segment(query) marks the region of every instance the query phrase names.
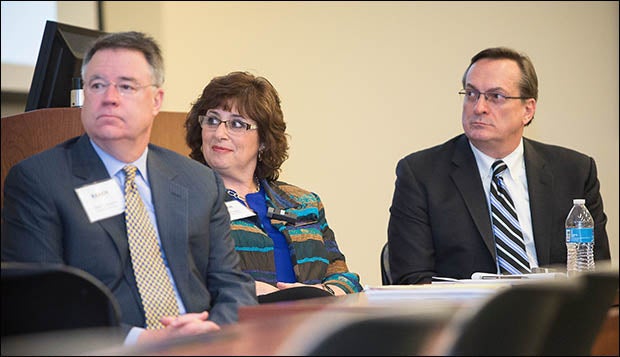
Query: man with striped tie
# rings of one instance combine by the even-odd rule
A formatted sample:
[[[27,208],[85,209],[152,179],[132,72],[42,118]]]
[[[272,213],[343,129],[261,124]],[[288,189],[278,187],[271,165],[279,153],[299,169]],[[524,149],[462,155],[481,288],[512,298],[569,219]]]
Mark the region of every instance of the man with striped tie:
[[[463,95],[462,121],[463,133],[440,145],[410,154],[399,161],[388,229],[391,275],[395,284],[429,283],[436,276],[464,279],[476,272],[504,274],[522,274],[532,272],[534,268],[566,264],[564,221],[574,198],[584,198],[595,222],[595,260],[610,260],[610,255],[606,227],[607,219],[603,207],[594,159],[577,151],[542,143],[523,137],[524,128],[534,119],[538,95],[538,79],[533,65],[529,57],[510,48],[498,47],[483,50],[473,57],[462,78],[462,90],[458,93]]]

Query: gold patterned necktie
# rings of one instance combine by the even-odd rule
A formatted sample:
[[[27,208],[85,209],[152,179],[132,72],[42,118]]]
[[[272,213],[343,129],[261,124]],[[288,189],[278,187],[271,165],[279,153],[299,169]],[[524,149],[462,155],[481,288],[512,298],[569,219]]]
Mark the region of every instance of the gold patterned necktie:
[[[177,316],[179,312],[173,288],[165,268],[154,228],[139,194],[135,181],[137,168],[132,165],[128,165],[123,168],[126,176],[125,185],[125,214],[129,247],[134,272],[139,292],[141,296],[146,318],[146,328],[151,329],[161,328],[164,326],[159,321],[162,316]]]

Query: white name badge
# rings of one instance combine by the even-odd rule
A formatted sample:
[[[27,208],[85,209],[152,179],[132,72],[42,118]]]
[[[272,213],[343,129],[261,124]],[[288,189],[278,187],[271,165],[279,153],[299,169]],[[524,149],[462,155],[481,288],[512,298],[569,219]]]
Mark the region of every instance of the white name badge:
[[[124,212],[125,205],[124,202],[124,196],[118,184],[112,179],[103,181],[88,185],[74,189],[91,223],[117,215]]]
[[[248,217],[255,216],[255,213],[244,205],[239,202],[235,200],[227,201],[225,203],[232,221]]]

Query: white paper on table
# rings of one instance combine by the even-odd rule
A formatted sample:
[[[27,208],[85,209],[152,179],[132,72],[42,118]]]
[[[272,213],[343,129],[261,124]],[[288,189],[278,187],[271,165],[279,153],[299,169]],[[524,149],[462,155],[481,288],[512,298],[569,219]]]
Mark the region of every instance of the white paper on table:
[[[496,280],[492,282],[485,281],[481,283],[471,282],[463,285],[461,281],[455,282],[446,282],[418,285],[396,285],[374,286],[366,286],[364,292],[369,300],[463,300],[474,299],[487,296],[496,293],[498,289],[505,288],[511,286],[510,282]]]

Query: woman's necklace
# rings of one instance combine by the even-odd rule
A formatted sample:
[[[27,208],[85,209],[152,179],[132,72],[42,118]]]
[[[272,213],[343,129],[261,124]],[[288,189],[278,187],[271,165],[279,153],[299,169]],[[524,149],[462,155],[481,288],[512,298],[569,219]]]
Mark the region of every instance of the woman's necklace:
[[[246,196],[247,195],[241,196],[234,190],[232,189],[226,189],[227,194],[232,197],[236,199],[241,200],[247,207]],[[256,177],[255,179],[256,187],[256,191],[254,192],[259,192],[260,190],[260,182]]]

